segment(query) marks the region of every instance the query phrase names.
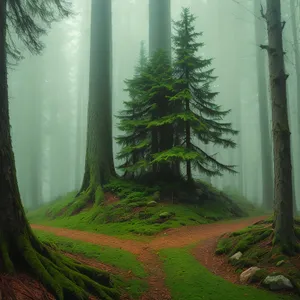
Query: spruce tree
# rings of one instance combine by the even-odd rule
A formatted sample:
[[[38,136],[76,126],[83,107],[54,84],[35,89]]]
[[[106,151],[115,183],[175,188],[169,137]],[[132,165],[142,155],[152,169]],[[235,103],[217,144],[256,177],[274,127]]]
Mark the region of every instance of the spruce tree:
[[[170,113],[169,98],[172,94],[172,70],[168,54],[163,50],[157,50],[144,66],[141,65],[142,58],[140,61],[140,65],[136,68],[137,72],[132,80],[126,80],[127,88],[130,97],[130,101],[125,102],[125,109],[119,115],[120,122],[119,129],[127,133],[117,138],[117,142],[124,146],[117,157],[120,159],[125,159],[125,163],[120,167],[129,172],[141,172],[139,173],[151,172],[162,175],[170,172],[170,163],[161,163],[153,162],[153,155],[158,153],[173,146],[173,141],[172,124],[154,124]]]
[[[192,180],[192,166],[196,167],[199,171],[211,176],[216,175],[221,175],[224,170],[231,172],[235,172],[233,167],[222,163],[216,160],[213,155],[208,154],[203,147],[195,146],[194,139],[200,140],[203,145],[210,143],[220,145],[224,147],[235,147],[235,143],[224,135],[233,135],[238,133],[232,129],[231,123],[222,121],[225,116],[231,111],[222,111],[220,106],[213,101],[218,93],[211,91],[211,85],[216,78],[213,74],[213,69],[210,68],[213,59],[207,59],[197,56],[197,53],[204,44],[197,40],[203,33],[197,33],[194,26],[195,16],[191,14],[188,8],[184,8],[181,15],[181,19],[174,23],[175,34],[173,38],[174,54],[175,52],[174,67],[175,81],[172,89],[176,94],[168,100],[173,104],[173,113],[156,122],[152,122],[152,125],[173,124],[175,132],[176,142],[173,148],[156,154],[153,161],[159,163],[163,161],[178,161],[186,163],[186,174],[188,181]]]
[[[125,92],[126,90],[129,94],[130,101],[124,101],[124,108],[117,117],[121,120],[118,126],[119,130],[127,132],[125,135],[121,135],[116,138],[117,143],[122,146],[121,150],[116,157],[124,162],[118,167],[126,172],[127,176],[133,177],[143,169],[142,165],[146,166],[147,165],[140,160],[146,156],[148,146],[150,142],[148,138],[146,127],[143,122],[138,122],[143,118],[147,118],[147,114],[149,109],[146,104],[144,95],[145,85],[143,78],[143,74],[148,62],[144,42],[141,43],[139,62],[135,68],[134,78],[125,80],[126,87]]]

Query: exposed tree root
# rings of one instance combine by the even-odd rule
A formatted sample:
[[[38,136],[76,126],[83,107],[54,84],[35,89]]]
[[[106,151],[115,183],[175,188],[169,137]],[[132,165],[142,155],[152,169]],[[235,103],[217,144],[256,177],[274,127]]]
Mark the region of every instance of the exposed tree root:
[[[300,253],[300,240],[298,235],[299,235],[298,231],[299,231],[296,227],[294,231],[295,235],[290,238],[285,239],[287,240],[282,240],[281,241],[280,236],[276,235],[275,232],[273,233],[272,238],[272,243],[273,245],[278,247],[282,253],[288,256],[294,256],[299,253]]]
[[[89,295],[92,294],[104,300],[109,300],[118,299],[119,295],[113,287],[112,279],[108,273],[83,265],[54,251],[47,246],[39,242],[34,236],[29,228],[28,233],[24,233],[16,237],[11,237],[4,239],[2,233],[0,236],[0,272],[5,273],[13,274],[17,271],[25,271],[41,282],[54,296],[57,300],[85,300],[89,299]]]
[[[95,185],[90,185],[87,189],[82,191],[77,194],[75,198],[73,203],[67,207],[65,214],[67,216],[75,215],[79,213],[85,208],[90,205],[99,205],[104,199],[104,195],[102,187],[99,185],[93,186]]]

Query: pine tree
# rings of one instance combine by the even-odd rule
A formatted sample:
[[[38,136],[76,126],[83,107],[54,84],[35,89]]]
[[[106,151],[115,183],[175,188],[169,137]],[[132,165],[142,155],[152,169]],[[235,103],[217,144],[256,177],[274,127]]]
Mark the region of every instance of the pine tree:
[[[211,85],[216,78],[212,74],[214,70],[209,68],[213,59],[206,59],[197,56],[197,52],[204,44],[196,40],[203,34],[201,33],[196,33],[194,26],[195,17],[190,13],[189,9],[184,8],[181,16],[181,20],[174,22],[174,28],[176,33],[173,39],[175,58],[174,64],[175,84],[173,88],[176,92],[174,96],[170,98],[170,102],[174,102],[173,107],[173,114],[166,116],[154,124],[161,125],[164,123],[172,123],[175,129],[176,145],[171,149],[156,154],[154,161],[159,163],[163,161],[178,161],[186,163],[186,174],[189,181],[192,179],[192,166],[196,167],[199,171],[211,176],[216,175],[222,175],[221,171],[235,172],[232,166],[225,165],[218,161],[211,155],[205,152],[205,148],[198,147],[193,143],[193,139],[198,139],[204,144],[210,143],[223,145],[225,147],[235,147],[235,143],[230,139],[223,136],[237,134],[229,122],[222,122],[223,118],[231,111],[222,111],[219,105],[214,103],[214,99],[218,93],[211,91]]]
[[[165,50],[157,50],[145,65],[140,64],[145,60],[142,55],[142,51],[139,65],[136,69],[136,73],[133,79],[126,80],[127,88],[130,97],[130,101],[125,102],[125,109],[120,114],[119,118],[120,120],[119,129],[126,132],[126,134],[117,138],[118,143],[124,146],[117,157],[120,159],[125,159],[125,163],[120,167],[129,172],[150,172],[162,174],[170,171],[169,163],[161,164],[153,163],[153,155],[165,149],[170,149],[173,145],[172,124],[162,124],[154,125],[158,120],[169,114],[169,102],[168,98],[172,93],[172,70],[168,55]]]
[[[134,78],[125,80],[126,87],[125,91],[129,93],[130,100],[124,102],[125,109],[122,110],[119,115],[120,122],[118,126],[119,130],[127,132],[125,133],[127,134],[116,137],[116,142],[122,146],[122,150],[118,153],[117,158],[125,162],[118,167],[126,171],[130,176],[134,177],[139,170],[143,163],[140,160],[144,157],[146,157],[147,149],[150,141],[149,141],[145,125],[141,122],[137,123],[137,120],[147,117],[149,107],[144,108],[146,104],[143,97],[144,89],[143,73],[147,65],[148,60],[147,57],[144,42],[141,42],[140,54],[139,61],[135,69]]]

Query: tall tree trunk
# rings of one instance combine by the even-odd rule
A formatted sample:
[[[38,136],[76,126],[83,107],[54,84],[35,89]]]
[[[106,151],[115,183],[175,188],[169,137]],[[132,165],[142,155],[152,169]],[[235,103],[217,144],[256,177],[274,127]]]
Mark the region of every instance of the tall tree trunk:
[[[76,189],[79,188],[82,181],[81,164],[81,158],[83,154],[81,150],[83,150],[81,146],[83,141],[82,138],[82,129],[81,131],[82,125],[82,105],[83,99],[82,95],[83,95],[82,91],[82,87],[81,87],[77,96],[77,108],[76,119],[77,123],[76,132],[76,145],[75,152],[76,150],[75,157],[75,183]]]
[[[152,55],[156,50],[161,49],[165,49],[171,58],[171,13],[170,0],[149,0],[149,54]]]
[[[290,133],[288,119],[287,97],[286,84],[287,76],[285,72],[282,36],[283,24],[281,21],[281,5],[280,0],[267,0],[267,10],[266,15],[268,34],[268,44],[266,48],[268,52],[269,60],[269,74],[271,91],[272,107],[273,152],[274,156],[274,179],[275,221],[274,242],[280,245],[283,251],[293,252],[295,248],[295,243],[296,239],[294,230],[293,207],[292,174],[290,140]]]
[[[1,193],[0,202],[0,271],[7,271],[8,267],[4,259],[6,254],[3,247],[5,247],[5,240],[9,240],[23,233],[28,227],[21,201],[17,182],[14,155],[12,149],[12,144],[10,132],[9,115],[7,78],[6,57],[6,51],[5,47],[6,39],[6,0],[2,0],[0,3],[0,82],[0,188]]]
[[[109,181],[111,177],[115,175],[113,155],[112,122],[112,30],[111,7],[111,0],[92,0],[90,60],[90,76],[87,133],[87,144],[85,164],[85,171],[82,185],[80,193],[85,194],[86,200],[94,200],[97,202],[102,199],[96,199],[100,188]]]
[[[296,150],[296,157],[300,157],[300,147],[299,143],[300,139],[300,61],[299,38],[299,34],[297,33],[296,12],[297,8],[296,1],[294,0],[290,0],[291,19],[291,23],[293,38],[294,50],[295,58],[296,80],[296,86],[297,120],[297,129],[298,131],[296,136],[294,137],[293,142],[299,141],[298,142],[295,146]],[[299,167],[299,164],[297,158],[293,163],[294,168],[292,176],[293,190],[293,192],[294,216],[296,213],[297,208],[296,197],[295,174],[295,170],[298,164]]]
[[[52,292],[56,299],[62,300],[65,299],[89,299],[89,293],[81,287],[83,286],[88,287],[100,298],[110,300],[118,298],[115,291],[109,287],[111,287],[109,275],[95,269],[91,273],[91,269],[77,264],[75,261],[67,260],[61,254],[55,253],[49,248],[40,243],[33,233],[26,219],[24,210],[21,201],[17,181],[15,163],[10,131],[7,79],[6,52],[6,0],[1,0],[0,5],[0,111],[0,223],[0,273],[14,273],[20,271],[26,271],[39,280]],[[87,278],[94,272],[93,276],[99,283]],[[80,282],[80,286],[76,286],[76,282]]]
[[[161,49],[166,51],[171,59],[171,11],[170,0],[149,0],[149,56],[153,55],[157,50]],[[159,150],[159,134],[158,130],[154,128],[151,133],[152,137],[152,153],[157,153]],[[159,172],[157,164],[154,164],[152,168],[153,173]]]
[[[271,137],[269,125],[268,110],[268,105],[266,64],[265,55],[267,54],[258,46],[265,43],[265,27],[263,21],[257,17],[260,13],[261,8],[260,5],[260,1],[254,1],[255,20],[256,50],[257,79],[258,91],[259,112],[260,130],[261,146],[262,187],[262,198],[264,207],[268,210],[272,210],[274,202],[273,193],[273,179],[272,156],[269,154],[273,152],[272,151]]]

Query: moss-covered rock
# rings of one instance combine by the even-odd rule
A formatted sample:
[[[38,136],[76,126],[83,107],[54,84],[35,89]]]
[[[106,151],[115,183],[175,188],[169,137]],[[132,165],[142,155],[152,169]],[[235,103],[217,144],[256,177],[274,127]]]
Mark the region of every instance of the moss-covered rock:
[[[253,276],[251,277],[249,282],[252,283],[260,283],[269,275],[268,273],[265,269],[261,269],[256,272],[255,272]]]
[[[148,208],[149,207],[153,207],[157,205],[157,202],[153,200],[148,202],[147,203]]]
[[[165,218],[169,218],[173,216],[174,215],[170,212],[163,212],[159,214],[159,217],[165,219]]]

